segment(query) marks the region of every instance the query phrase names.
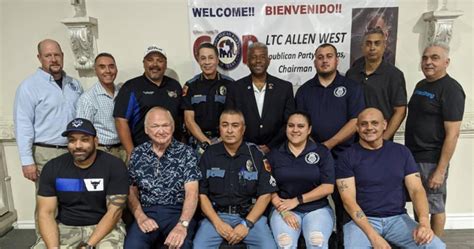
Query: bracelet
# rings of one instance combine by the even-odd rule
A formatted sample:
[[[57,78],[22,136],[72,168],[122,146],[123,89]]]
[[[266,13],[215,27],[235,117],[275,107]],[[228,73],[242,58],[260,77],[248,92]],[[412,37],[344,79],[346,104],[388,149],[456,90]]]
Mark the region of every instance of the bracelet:
[[[283,218],[284,218],[289,214],[288,211],[284,211],[280,212],[280,214],[282,217]]]

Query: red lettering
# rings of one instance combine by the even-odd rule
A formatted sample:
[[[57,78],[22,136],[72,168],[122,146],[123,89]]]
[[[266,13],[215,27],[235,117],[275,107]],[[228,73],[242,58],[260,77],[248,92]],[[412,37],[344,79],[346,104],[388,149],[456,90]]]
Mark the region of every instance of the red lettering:
[[[248,47],[250,42],[256,42],[259,40],[253,35],[243,35],[242,38],[242,60],[245,65],[247,61],[247,53]]]
[[[195,41],[193,45],[193,54],[196,61],[198,61],[198,49],[201,44],[206,42],[210,43],[211,41],[211,37],[206,35],[205,35],[198,37]]]

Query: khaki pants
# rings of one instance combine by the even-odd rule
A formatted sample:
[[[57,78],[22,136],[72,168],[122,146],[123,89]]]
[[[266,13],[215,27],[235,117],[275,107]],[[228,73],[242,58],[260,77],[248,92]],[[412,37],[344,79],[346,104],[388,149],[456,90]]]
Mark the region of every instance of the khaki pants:
[[[74,249],[78,246],[81,241],[87,242],[90,237],[94,231],[97,225],[85,226],[69,226],[59,223],[58,225],[60,241],[60,249]],[[111,232],[104,237],[95,247],[98,249],[114,249],[123,248],[123,246],[125,235],[125,228],[124,223],[120,221]],[[43,240],[41,238],[35,245],[30,248],[34,249],[45,249],[47,248]]]
[[[123,147],[123,146],[118,147],[114,147],[110,148],[105,146],[98,146],[97,149],[104,151],[120,159],[125,163],[127,163],[126,161],[127,159],[127,155],[125,150]],[[128,168],[128,163],[127,165]]]
[[[65,153],[68,153],[67,149],[63,148],[51,148],[39,146],[33,146],[33,155],[35,163],[37,167],[38,175],[39,176],[44,166],[48,161],[61,155]],[[40,238],[40,236],[38,224],[38,217],[36,203],[35,206],[35,210],[34,214],[35,220],[35,230],[37,238]],[[35,197],[37,193],[39,186],[39,177],[38,179],[35,183]]]

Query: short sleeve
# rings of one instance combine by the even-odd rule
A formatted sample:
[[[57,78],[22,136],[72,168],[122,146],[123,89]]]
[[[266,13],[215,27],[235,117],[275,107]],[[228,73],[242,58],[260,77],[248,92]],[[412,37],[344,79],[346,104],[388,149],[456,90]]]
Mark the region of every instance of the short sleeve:
[[[333,158],[329,150],[327,150],[324,158],[320,168],[320,180],[321,184],[335,184],[335,163]]]
[[[444,89],[443,94],[441,97],[441,106],[442,110],[441,110],[444,121],[462,121],[464,112],[465,104],[465,94],[461,87],[457,85],[447,85]]]
[[[256,149],[251,149],[253,156],[254,159],[259,171],[257,191],[257,196],[259,196],[270,193],[276,192],[278,189],[276,185],[276,181],[271,174],[271,166],[269,161],[261,152]]]
[[[113,160],[109,159],[108,162],[113,164],[110,168],[110,179],[108,184],[106,194],[109,195],[124,194],[128,194],[129,186],[127,183],[128,181],[128,177],[126,165],[125,166],[124,162],[119,159],[114,157]]]
[[[351,95],[348,100],[349,100],[348,106],[349,112],[349,119],[357,118],[360,112],[365,108],[365,102],[363,88],[356,83],[357,82],[351,81],[352,87]]]
[[[202,177],[201,171],[198,166],[198,162],[197,157],[196,155],[192,149],[188,148],[186,151],[186,157],[185,170],[184,175],[185,183],[195,181],[199,181]]]
[[[208,168],[209,168],[209,159],[211,152],[210,150],[206,150],[201,157],[199,163],[199,167],[202,174],[202,177],[200,181],[199,182],[199,193],[201,194],[208,195],[209,193],[209,184],[206,173]]]
[[[354,176],[353,166],[350,159],[348,151],[349,149],[348,149],[339,157],[336,163],[336,179],[340,179],[352,177]]]
[[[130,158],[128,171],[128,175],[129,185],[136,185],[137,169],[137,163],[139,160],[139,156],[137,150],[137,148],[135,148],[132,152]]]
[[[402,153],[403,158],[406,158],[405,163],[404,169],[405,173],[404,172],[405,176],[418,172],[419,172],[419,169],[417,163],[416,163],[412,154],[406,146],[400,145],[402,148]]]
[[[130,81],[129,83],[125,83],[119,91],[117,96],[115,99],[115,103],[114,110],[113,114],[114,118],[124,118],[128,120],[130,119],[132,114],[129,110],[133,109],[128,107],[134,106],[133,105],[135,101],[137,104],[136,97],[132,92],[130,88]]]
[[[83,118],[88,120],[93,121],[93,118],[96,112],[96,111],[89,98],[84,94],[82,94],[77,103],[76,117],[79,118]]]
[[[407,98],[406,85],[404,76],[402,72],[397,70],[396,72],[393,72],[392,80],[392,84],[390,86],[390,100],[392,107],[401,106],[406,106],[407,104]]]
[[[50,197],[55,196],[57,195],[55,187],[55,180],[56,178],[54,174],[54,164],[55,160],[53,160],[46,163],[41,172],[39,184],[38,193],[39,196]]]
[[[189,82],[188,82],[184,84],[183,90],[182,105],[182,109],[187,110],[194,110],[193,105],[192,107],[191,99],[193,95],[192,89],[191,88]]]

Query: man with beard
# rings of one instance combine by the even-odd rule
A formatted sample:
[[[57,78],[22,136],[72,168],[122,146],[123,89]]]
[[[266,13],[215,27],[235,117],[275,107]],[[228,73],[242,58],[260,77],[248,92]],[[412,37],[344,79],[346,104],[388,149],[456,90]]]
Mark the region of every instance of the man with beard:
[[[384,52],[386,48],[386,39],[384,31],[378,27],[365,32],[364,39],[362,45],[362,49],[364,56],[355,61],[351,67],[346,73],[346,77],[361,83],[364,91],[365,103],[367,107],[374,107],[382,111],[384,117],[388,122],[387,130],[384,132],[383,139],[393,139],[394,135],[405,118],[406,112],[407,97],[405,79],[403,73],[393,65],[383,60]]]
[[[14,105],[14,119],[16,140],[18,147],[24,177],[36,183],[36,192],[38,185],[38,177],[43,167],[49,160],[67,152],[66,147],[67,140],[60,134],[69,121],[76,117],[76,102],[83,91],[79,82],[66,74],[63,70],[63,53],[59,44],[55,40],[46,39],[38,43],[38,53],[37,57],[41,65],[34,74],[23,81],[17,90]],[[36,210],[35,212],[35,225],[37,225]],[[36,226],[37,236],[39,234]]]
[[[234,82],[230,77],[220,74],[217,70],[219,60],[217,47],[210,43],[203,43],[198,47],[197,59],[201,69],[203,72],[195,76],[184,85],[183,90],[183,95],[184,117],[187,130],[191,133],[192,137],[190,140],[192,145],[201,153],[209,145],[218,141],[219,133],[218,134],[219,117],[224,108],[227,92],[227,84]]]
[[[265,44],[258,42],[253,42],[248,49],[248,59],[247,63],[250,70],[251,74],[239,80],[234,84],[230,84],[226,107],[241,110],[244,115],[247,126],[244,137],[245,141],[257,144],[261,150],[265,153],[269,152],[271,148],[275,147],[282,143],[285,139],[285,123],[288,117],[295,109],[292,84],[290,82],[279,79],[267,73],[267,70],[271,60],[268,56],[268,49]]]
[[[352,220],[344,225],[344,240],[346,249],[355,248],[390,248],[389,242],[401,248],[445,248],[444,243],[435,235],[431,229],[429,220],[428,203],[417,166],[409,150],[405,146],[383,139],[383,134],[387,127],[387,123],[384,119],[382,112],[375,108],[367,108],[360,113],[357,120],[357,131],[360,137],[359,142],[354,144],[343,152],[336,164],[336,182],[345,208]],[[411,219],[406,212],[405,205],[407,191],[412,201],[415,211],[419,218],[419,224]]]
[[[37,199],[39,227],[42,238],[33,248],[37,249],[56,248],[122,248],[125,235],[123,223],[119,222],[123,208],[125,207],[128,193],[126,168],[123,161],[105,152],[96,149],[98,142],[95,128],[89,120],[78,118],[71,121],[62,135],[67,137],[69,152],[49,161],[45,166],[41,174]]]
[[[120,90],[117,96],[113,115],[120,140],[126,151],[128,158],[132,152],[133,148],[149,140],[149,138],[144,131],[144,118],[146,114],[152,107],[159,106],[163,107],[170,111],[176,123],[175,137],[179,137],[181,129],[181,108],[180,110],[182,91],[181,86],[176,80],[164,75],[167,68],[167,56],[163,49],[154,44],[145,49],[143,62],[144,74],[127,81]]]
[[[465,94],[461,85],[447,74],[447,68],[449,64],[449,47],[442,43],[433,43],[425,48],[421,62],[421,67],[425,78],[417,84],[409,103],[409,112],[406,125],[405,141],[419,166],[423,183],[428,196],[431,218],[431,224],[436,235],[440,236],[444,235],[445,216],[445,206],[447,194],[446,183],[448,175],[449,162],[454,153],[459,135],[465,104]]]
[[[316,76],[308,81],[299,88],[296,95],[296,105],[298,110],[304,111],[310,114],[312,125],[311,137],[316,141],[320,142],[330,149],[334,158],[337,159],[343,150],[347,148],[355,142],[355,137],[357,116],[365,107],[361,85],[345,77],[341,76],[337,70],[338,63],[337,52],[336,48],[330,44],[322,44],[316,49],[314,63],[317,72]],[[342,249],[342,230],[344,209],[337,190],[332,196],[335,203],[338,241]]]
[[[114,100],[118,93],[119,89],[114,83],[116,77],[118,72],[114,57],[108,53],[101,53],[96,56],[94,66],[96,75],[99,81],[91,88],[81,95],[78,101],[77,108],[77,117],[90,120],[93,124],[97,131],[97,136],[99,140],[99,145],[98,149],[108,152],[126,162],[126,154],[122,147],[117,133],[113,116]]]
[[[145,115],[145,133],[149,136],[150,140],[136,147],[131,156],[129,167],[129,185],[130,194],[128,202],[129,208],[135,219],[128,229],[125,244],[125,249],[146,248],[154,248],[155,244],[160,248],[164,245],[172,249],[178,248],[191,249],[195,223],[193,217],[198,201],[198,182],[202,176],[197,165],[197,158],[192,148],[172,138],[175,125],[171,112],[161,107],[154,107]]]

